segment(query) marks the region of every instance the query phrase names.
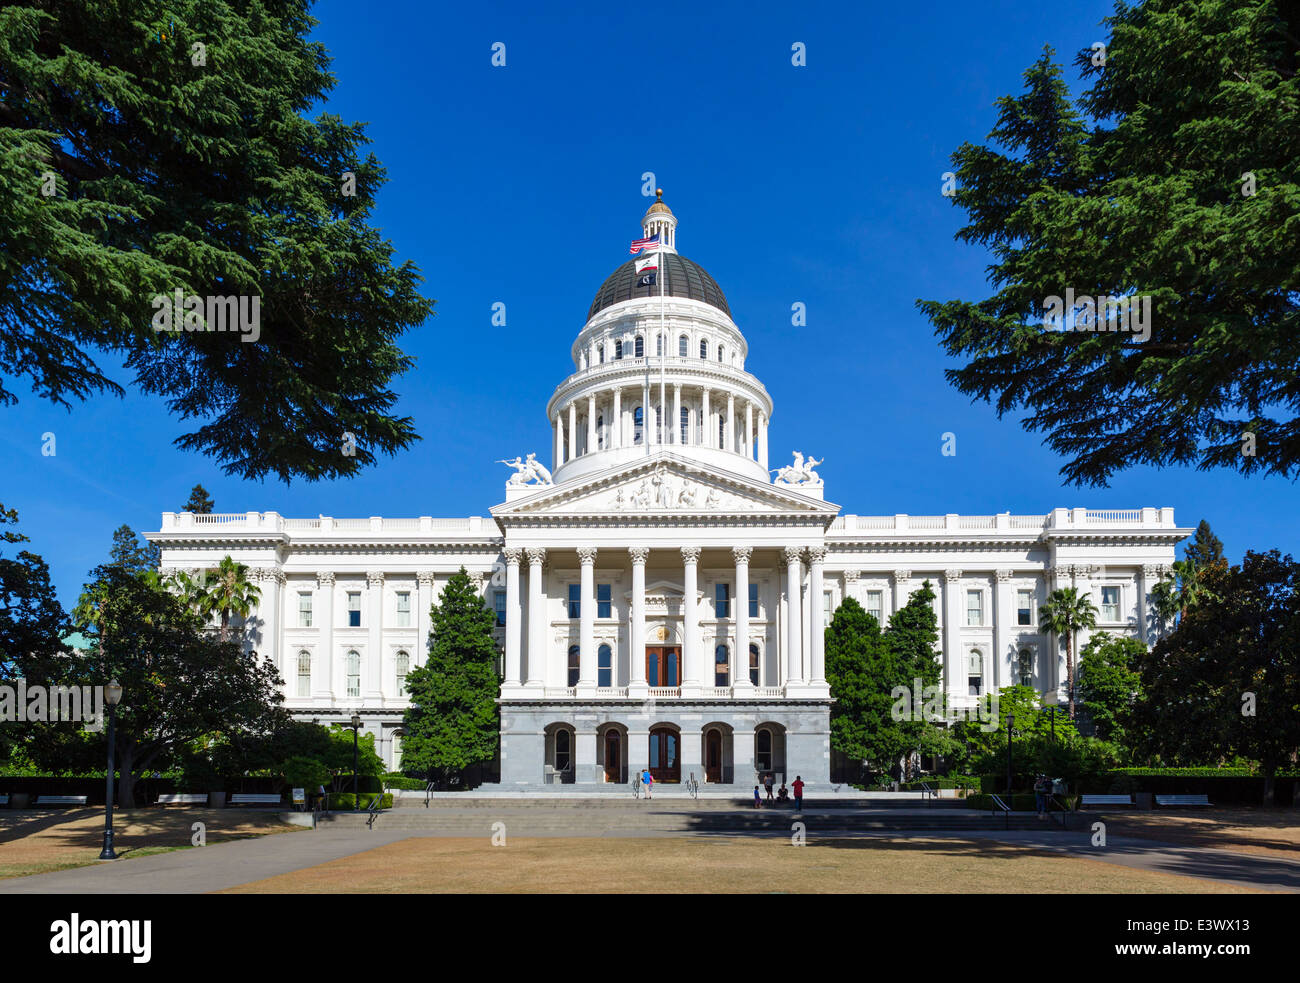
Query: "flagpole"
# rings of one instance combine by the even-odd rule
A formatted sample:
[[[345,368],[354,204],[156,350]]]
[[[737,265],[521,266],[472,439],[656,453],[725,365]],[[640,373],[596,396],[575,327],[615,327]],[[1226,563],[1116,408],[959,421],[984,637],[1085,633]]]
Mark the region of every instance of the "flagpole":
[[[661,444],[667,444],[668,424],[665,402],[666,398],[665,368],[666,354],[668,346],[665,331],[665,287],[664,283],[667,269],[667,254],[664,250],[666,235],[666,225],[665,230],[660,233],[661,238],[659,251],[663,269],[659,270],[659,280],[661,304],[661,325],[659,341],[661,355],[660,402],[660,417],[662,422],[660,437]]]

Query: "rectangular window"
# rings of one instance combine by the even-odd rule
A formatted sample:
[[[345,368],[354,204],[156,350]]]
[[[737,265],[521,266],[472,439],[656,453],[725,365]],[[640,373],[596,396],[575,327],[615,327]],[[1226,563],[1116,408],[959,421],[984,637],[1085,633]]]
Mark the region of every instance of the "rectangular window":
[[[348,600],[348,627],[357,627],[361,626],[361,596],[360,592],[348,592],[347,596]]]
[[[312,627],[312,594],[309,592],[300,592],[298,595],[299,627],[308,628]]]
[[[571,619],[577,619],[581,617],[580,606],[580,584],[568,584],[568,617]]]
[[[612,585],[608,584],[598,584],[596,589],[597,593],[597,618],[608,619],[612,617]]]
[[[717,583],[715,586],[715,616],[719,618],[725,618],[730,617],[730,591],[729,584],[725,583]]]
[[[1108,622],[1117,622],[1121,620],[1120,613],[1120,589],[1117,585],[1101,588],[1102,600],[1102,620]]]
[[[496,623],[498,627],[503,627],[506,623],[506,591],[500,590],[494,591],[494,609],[496,617]]]
[[[1017,624],[1020,626],[1032,626],[1032,612],[1033,594],[1032,590],[1022,589],[1017,591]]]
[[[748,588],[749,598],[748,597],[749,609],[749,617],[754,618],[759,617],[759,588],[757,584],[751,583]]]
[[[360,698],[360,655],[355,651],[349,651],[346,660],[346,693],[348,698]]]
[[[824,591],[823,596],[823,626],[828,627],[831,623],[834,610],[832,591]]]
[[[1029,649],[1022,649],[1018,655],[1018,672],[1020,685],[1029,687],[1033,687],[1033,652]]]
[[[967,592],[967,622],[968,626],[983,626],[982,600],[983,595],[981,590],[971,590]]]
[[[968,678],[968,695],[977,697],[981,695],[982,687],[982,653],[973,650],[970,655]]]
[[[297,697],[306,698],[310,697],[311,677],[311,658],[310,653],[304,651],[299,653],[297,667]]]
[[[872,590],[866,592],[866,603],[865,607],[867,612],[875,617],[878,622],[882,620],[883,606],[883,592],[879,590]]]
[[[410,592],[404,591],[400,591],[396,593],[396,627],[410,627],[411,623],[410,596]]]
[[[598,687],[607,688],[613,686],[612,665],[612,648],[608,645],[601,645],[598,650]]]

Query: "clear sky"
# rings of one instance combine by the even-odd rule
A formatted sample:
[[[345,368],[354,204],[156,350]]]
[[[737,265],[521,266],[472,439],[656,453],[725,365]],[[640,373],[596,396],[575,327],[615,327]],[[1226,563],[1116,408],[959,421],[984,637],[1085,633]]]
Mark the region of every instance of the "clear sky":
[[[532,451],[549,464],[552,435],[543,411],[548,396],[573,367],[567,354],[598,286],[623,261],[649,200],[641,196],[643,172],[652,172],[679,220],[678,249],[715,275],[750,346],[748,366],[775,399],[770,438],[773,467],[796,449],[822,458],[827,497],[851,514],[1045,512],[1054,507],[1129,508],[1172,505],[1181,526],[1208,518],[1235,562],[1246,548],[1300,552],[1297,487],[1288,482],[1190,470],[1130,470],[1104,490],[1063,487],[1059,460],[1010,416],[1002,420],[949,388],[942,374],[947,363],[915,300],[987,297],[986,253],[952,240],[964,215],[940,195],[940,177],[961,141],[985,142],[998,96],[1021,92],[1023,72],[1049,43],[1063,63],[1098,39],[1110,4],[1093,0],[881,3],[607,4],[447,4],[321,0],[314,10],[338,80],[328,111],[368,123],[374,151],[390,172],[374,218],[399,254],[422,268],[438,313],[404,340],[418,366],[395,383],[424,440],[348,482],[280,484],[230,480],[209,460],[171,445],[184,428],[157,399],[100,397],[67,413],[25,394],[17,408],[0,409],[0,442],[8,458],[0,500],[20,511],[21,527],[49,563],[63,602],[72,604],[90,568],[104,559],[115,526],[157,529],[162,511],[181,509],[194,482],[204,483],[220,511],[273,510],[293,516],[482,515],[502,498],[508,469],[494,461]],[[41,434],[56,433],[57,456],[41,456]],[[790,326],[794,302],[807,305],[807,326]],[[506,67],[490,65],[493,42],[506,44]],[[806,44],[807,67],[791,66],[793,43]],[[489,323],[495,302],[506,304],[507,327]],[[956,434],[957,456],[941,455],[943,433]]]

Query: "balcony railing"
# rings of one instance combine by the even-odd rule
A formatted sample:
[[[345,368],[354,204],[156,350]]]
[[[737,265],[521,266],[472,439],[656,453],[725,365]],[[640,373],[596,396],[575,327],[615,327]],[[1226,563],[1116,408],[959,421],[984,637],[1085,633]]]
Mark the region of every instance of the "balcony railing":
[[[1088,509],[1055,509],[1051,513],[1035,515],[1014,515],[1007,513],[992,515],[962,515],[918,516],[903,514],[888,516],[864,516],[849,514],[838,516],[831,524],[829,532],[832,536],[853,533],[880,531],[906,532],[919,531],[962,531],[1035,530],[1042,531],[1085,528],[1101,526],[1133,526],[1145,528],[1174,528],[1174,517],[1172,508],[1092,510]]]

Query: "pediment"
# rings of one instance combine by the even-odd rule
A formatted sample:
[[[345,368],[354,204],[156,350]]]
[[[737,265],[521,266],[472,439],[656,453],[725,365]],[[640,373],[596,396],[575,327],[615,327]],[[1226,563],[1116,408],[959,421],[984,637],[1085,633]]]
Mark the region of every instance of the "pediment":
[[[610,518],[647,516],[681,518],[736,515],[825,517],[827,523],[839,512],[839,506],[801,494],[786,487],[770,485],[664,453],[653,458],[541,489],[533,494],[493,508],[490,512],[499,519],[534,516],[577,516]]]

